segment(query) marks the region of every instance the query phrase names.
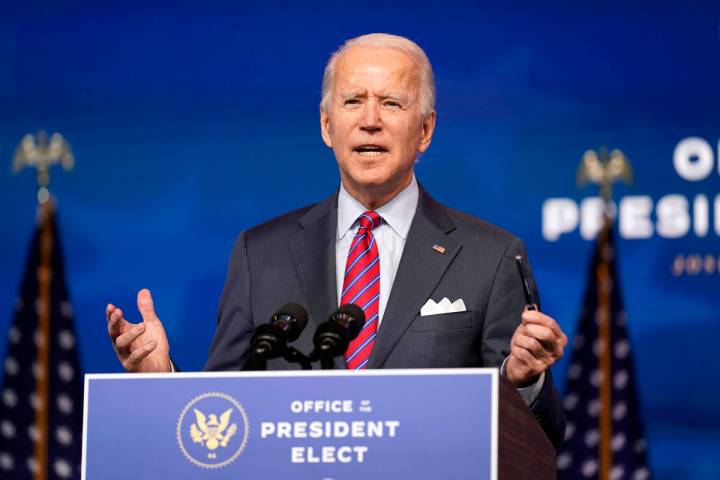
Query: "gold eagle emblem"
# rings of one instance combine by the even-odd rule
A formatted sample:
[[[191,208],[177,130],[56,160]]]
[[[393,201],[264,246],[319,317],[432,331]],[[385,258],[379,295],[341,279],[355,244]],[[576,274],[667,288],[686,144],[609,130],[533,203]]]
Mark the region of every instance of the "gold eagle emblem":
[[[226,447],[229,441],[236,433],[238,428],[236,423],[230,424],[230,418],[232,414],[232,408],[223,412],[220,416],[219,421],[217,414],[212,414],[206,415],[198,409],[193,409],[195,414],[196,422],[191,424],[190,429],[190,435],[193,442],[198,443],[204,446],[209,450],[208,457],[215,458],[215,454],[211,452],[221,447]]]
[[[206,469],[216,469],[224,467],[236,460],[246,448],[249,436],[249,423],[247,414],[243,406],[234,398],[226,393],[218,392],[206,392],[192,399],[183,409],[178,419],[176,431],[176,436],[179,448],[187,460],[198,467]]]

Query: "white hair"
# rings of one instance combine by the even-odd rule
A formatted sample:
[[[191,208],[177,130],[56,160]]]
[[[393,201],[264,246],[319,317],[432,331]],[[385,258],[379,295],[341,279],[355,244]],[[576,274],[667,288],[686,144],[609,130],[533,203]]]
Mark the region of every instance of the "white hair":
[[[320,106],[323,111],[328,112],[331,100],[333,83],[338,61],[342,54],[352,47],[387,48],[397,49],[409,54],[417,64],[420,70],[420,87],[419,96],[420,110],[423,117],[429,115],[434,109],[436,95],[434,77],[431,64],[425,52],[414,42],[404,37],[382,33],[373,33],[349,39],[332,54],[324,70],[322,86],[322,94]]]

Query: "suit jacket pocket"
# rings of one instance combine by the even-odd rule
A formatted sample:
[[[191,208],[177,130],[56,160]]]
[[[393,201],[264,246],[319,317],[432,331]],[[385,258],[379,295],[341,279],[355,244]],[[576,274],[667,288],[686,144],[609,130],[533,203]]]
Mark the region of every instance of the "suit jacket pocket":
[[[466,311],[462,312],[458,312],[415,317],[408,331],[414,331],[418,332],[425,331],[442,331],[464,329],[468,329],[474,327],[474,318],[475,312],[471,311]]]

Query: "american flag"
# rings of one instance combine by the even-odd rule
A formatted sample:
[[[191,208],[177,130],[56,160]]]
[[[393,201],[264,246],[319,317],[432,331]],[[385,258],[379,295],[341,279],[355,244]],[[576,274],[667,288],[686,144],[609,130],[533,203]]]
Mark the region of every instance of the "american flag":
[[[0,479],[69,479],[80,478],[82,431],[82,377],[79,365],[73,319],[73,311],[66,286],[61,246],[51,200],[40,207],[38,225],[28,254],[20,292],[14,307],[14,317],[8,336],[0,398]]]
[[[646,444],[640,415],[641,411],[635,385],[632,351],[617,273],[612,228],[608,225],[601,233],[589,269],[589,277],[577,333],[574,338],[570,365],[568,369],[564,403],[567,419],[565,442],[559,454],[557,463],[559,479],[644,480],[651,478],[647,461]],[[609,320],[610,349],[607,353],[605,368],[601,360],[604,351],[602,318]],[[611,382],[603,387],[605,374],[609,369]]]

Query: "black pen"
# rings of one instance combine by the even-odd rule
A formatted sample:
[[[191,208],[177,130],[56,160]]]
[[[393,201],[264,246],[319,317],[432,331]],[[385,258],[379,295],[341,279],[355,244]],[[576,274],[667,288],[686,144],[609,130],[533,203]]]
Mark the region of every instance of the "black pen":
[[[518,271],[522,285],[526,305],[528,310],[539,310],[537,303],[531,289],[530,288],[528,280],[525,274],[525,268],[522,256],[518,255],[515,258]]]

